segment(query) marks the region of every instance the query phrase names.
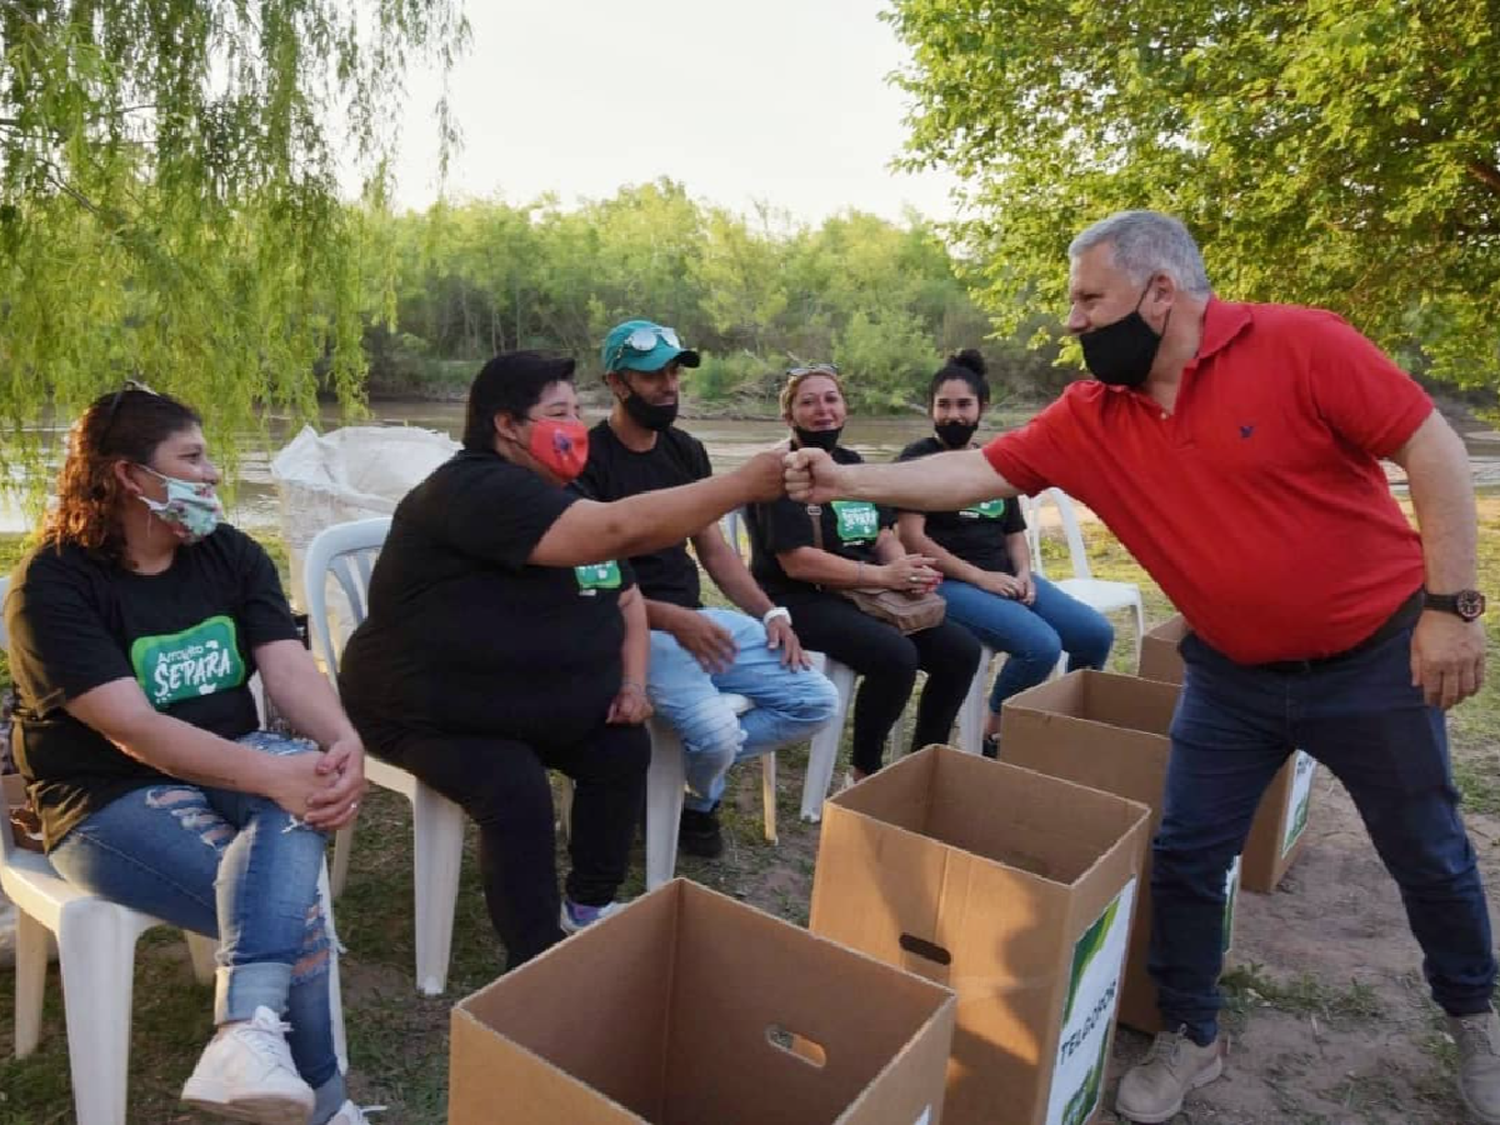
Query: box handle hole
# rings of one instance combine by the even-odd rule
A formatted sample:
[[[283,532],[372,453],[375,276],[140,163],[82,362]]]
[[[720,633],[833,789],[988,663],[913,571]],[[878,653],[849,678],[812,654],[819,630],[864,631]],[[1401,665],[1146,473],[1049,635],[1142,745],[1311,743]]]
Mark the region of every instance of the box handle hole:
[[[801,1035],[791,1032],[781,1025],[773,1024],[766,1027],[766,1040],[775,1048],[792,1056],[804,1063],[819,1069],[826,1065],[826,1052],[820,1044]]]
[[[934,943],[904,932],[899,938],[898,943],[903,950],[944,967],[951,965],[952,957],[948,950]]]

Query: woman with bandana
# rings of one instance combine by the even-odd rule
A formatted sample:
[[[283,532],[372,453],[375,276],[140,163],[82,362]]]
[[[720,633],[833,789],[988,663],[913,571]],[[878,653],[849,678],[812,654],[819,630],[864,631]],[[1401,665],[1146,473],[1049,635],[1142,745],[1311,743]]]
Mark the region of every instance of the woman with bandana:
[[[979,644],[965,629],[948,621],[905,635],[895,626],[865,613],[839,589],[888,589],[916,597],[932,592],[942,578],[929,556],[904,552],[892,529],[895,517],[891,510],[861,501],[837,501],[820,509],[782,498],[748,512],[752,546],[751,572],[772,600],[791,609],[805,648],[824,653],[858,672],[863,679],[854,705],[852,781],[880,770],[885,739],[908,703],[919,669],[928,675],[918,708],[911,748],[946,742],[979,661]],[[825,364],[792,369],[780,396],[782,414],[792,431],[792,447],[824,449],[840,465],[861,462],[860,454],[838,443],[848,414],[841,379],[835,366]]]
[[[1018,498],[988,500],[954,512],[902,512],[897,531],[906,549],[932,558],[943,579],[936,591],[948,602],[947,618],[968,628],[984,645],[1009,655],[993,686],[983,748],[986,756],[997,757],[1001,706],[1008,697],[1044,681],[1066,651],[1070,669],[1104,667],[1113,643],[1113,628],[1104,616],[1032,572],[1024,519]],[[929,408],[935,435],[907,446],[897,458],[903,461],[969,448],[991,396],[984,361],[979,351],[968,349],[952,357],[933,377],[929,389]]]
[[[87,891],[220,941],[215,1004],[217,1031],[183,1089],[184,1101],[212,1113],[246,1121],[362,1125],[367,1117],[346,1095],[334,1050],[329,995],[329,937],[316,894],[327,833],[353,821],[364,786],[362,742],[302,644],[272,563],[254,540],[225,523],[198,414],[180,402],[132,383],[93,402],[74,426],[41,543],[16,567],[4,608],[18,702],[13,721],[14,746],[51,862],[63,877]],[[258,670],[268,699],[308,738],[290,739],[261,731],[248,681]]]
[[[481,878],[491,920],[514,967],[610,912],[626,870],[650,757],[645,686],[649,638],[644,605],[628,565],[616,562],[678,542],[735,507],[780,494],[781,453],[762,453],[736,472],[606,503],[585,499],[565,487],[584,470],[590,445],[573,382],[574,360],[533,352],[511,352],[489,360],[471,385],[462,450],[402,499],[371,579],[369,614],[343,652],[341,696],[373,753],[403,768],[463,807],[479,826]],[[575,781],[569,875],[559,896],[549,769],[560,770]]]

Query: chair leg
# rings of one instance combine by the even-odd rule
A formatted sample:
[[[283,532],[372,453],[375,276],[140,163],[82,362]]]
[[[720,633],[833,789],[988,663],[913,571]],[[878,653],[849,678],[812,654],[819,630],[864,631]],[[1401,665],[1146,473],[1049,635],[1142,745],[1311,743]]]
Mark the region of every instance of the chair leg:
[[[958,746],[966,753],[981,754],[986,714],[986,691],[989,680],[989,669],[995,652],[986,646],[982,646],[980,663],[959,713],[958,722]]]
[[[413,802],[413,828],[415,843],[415,909],[417,989],[426,996],[439,995],[445,990],[450,961],[452,936],[463,848],[465,815],[460,807],[424,785],[418,787]]]
[[[187,941],[196,979],[200,984],[209,985],[214,984],[217,967],[216,955],[218,950],[218,941],[205,935],[185,931],[184,935]]]
[[[16,915],[15,1053],[18,1058],[30,1055],[39,1043],[49,948],[49,932],[42,924],[18,909]]]
[[[78,1125],[125,1125],[135,942],[139,933],[122,921],[123,909],[100,901],[64,911],[58,939],[71,1076]]]
[[[1143,602],[1138,596],[1132,607],[1136,621],[1135,650],[1135,660],[1134,667],[1138,670],[1140,666],[1145,628],[1145,622]]]
[[[647,786],[646,849],[646,885],[648,892],[670,880],[674,874],[684,790],[686,784],[684,754],[680,740],[670,726],[664,722],[652,721],[649,725],[652,750]]]
[[[330,875],[331,894],[335,899],[341,896],[346,886],[350,863],[355,825],[351,823],[335,833],[332,865]]]
[[[816,823],[821,820],[821,808],[831,785],[846,716],[854,689],[855,673],[849,667],[829,661],[823,668],[837,690],[838,702],[834,714],[828,723],[812,739],[803,790],[801,817],[804,822]]]
[[[776,793],[776,774],[777,768],[775,751],[762,755],[762,789],[764,832],[766,840],[774,846],[778,843]]]
[[[342,1002],[340,964],[342,949],[334,921],[330,874],[326,862],[320,872],[318,888],[320,907],[322,911],[329,945],[329,995],[331,1028],[334,1048],[340,1072],[348,1073],[348,1050]]]

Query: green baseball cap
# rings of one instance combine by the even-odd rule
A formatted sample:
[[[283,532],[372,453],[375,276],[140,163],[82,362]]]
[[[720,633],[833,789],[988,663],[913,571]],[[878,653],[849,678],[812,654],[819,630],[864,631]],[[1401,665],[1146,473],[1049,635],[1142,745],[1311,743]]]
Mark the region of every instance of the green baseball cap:
[[[627,370],[650,372],[658,371],[675,361],[687,367],[699,367],[702,359],[697,351],[683,348],[675,330],[644,319],[626,320],[609,331],[601,350],[601,364],[605,372]]]

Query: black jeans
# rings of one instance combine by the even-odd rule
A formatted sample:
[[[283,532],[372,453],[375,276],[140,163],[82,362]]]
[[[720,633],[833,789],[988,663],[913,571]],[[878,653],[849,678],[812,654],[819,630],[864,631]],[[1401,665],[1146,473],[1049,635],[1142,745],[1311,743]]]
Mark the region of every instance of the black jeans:
[[[624,879],[650,761],[650,739],[644,726],[603,726],[572,745],[543,747],[499,737],[405,732],[371,742],[371,753],[408,771],[463,808],[479,827],[481,880],[491,921],[508,954],[508,967],[516,967],[561,940],[552,795],[546,770],[557,769],[575,782],[567,894],[576,904],[597,906],[610,903]]]
[[[980,644],[966,629],[947,620],[932,628],[908,635],[860,611],[851,601],[835,593],[811,591],[804,595],[781,599],[791,608],[797,636],[806,649],[820,651],[863,676],[854,707],[853,766],[865,774],[874,773],[881,768],[883,743],[908,702],[919,668],[929,675],[918,708],[911,748],[947,741],[980,660]]]

